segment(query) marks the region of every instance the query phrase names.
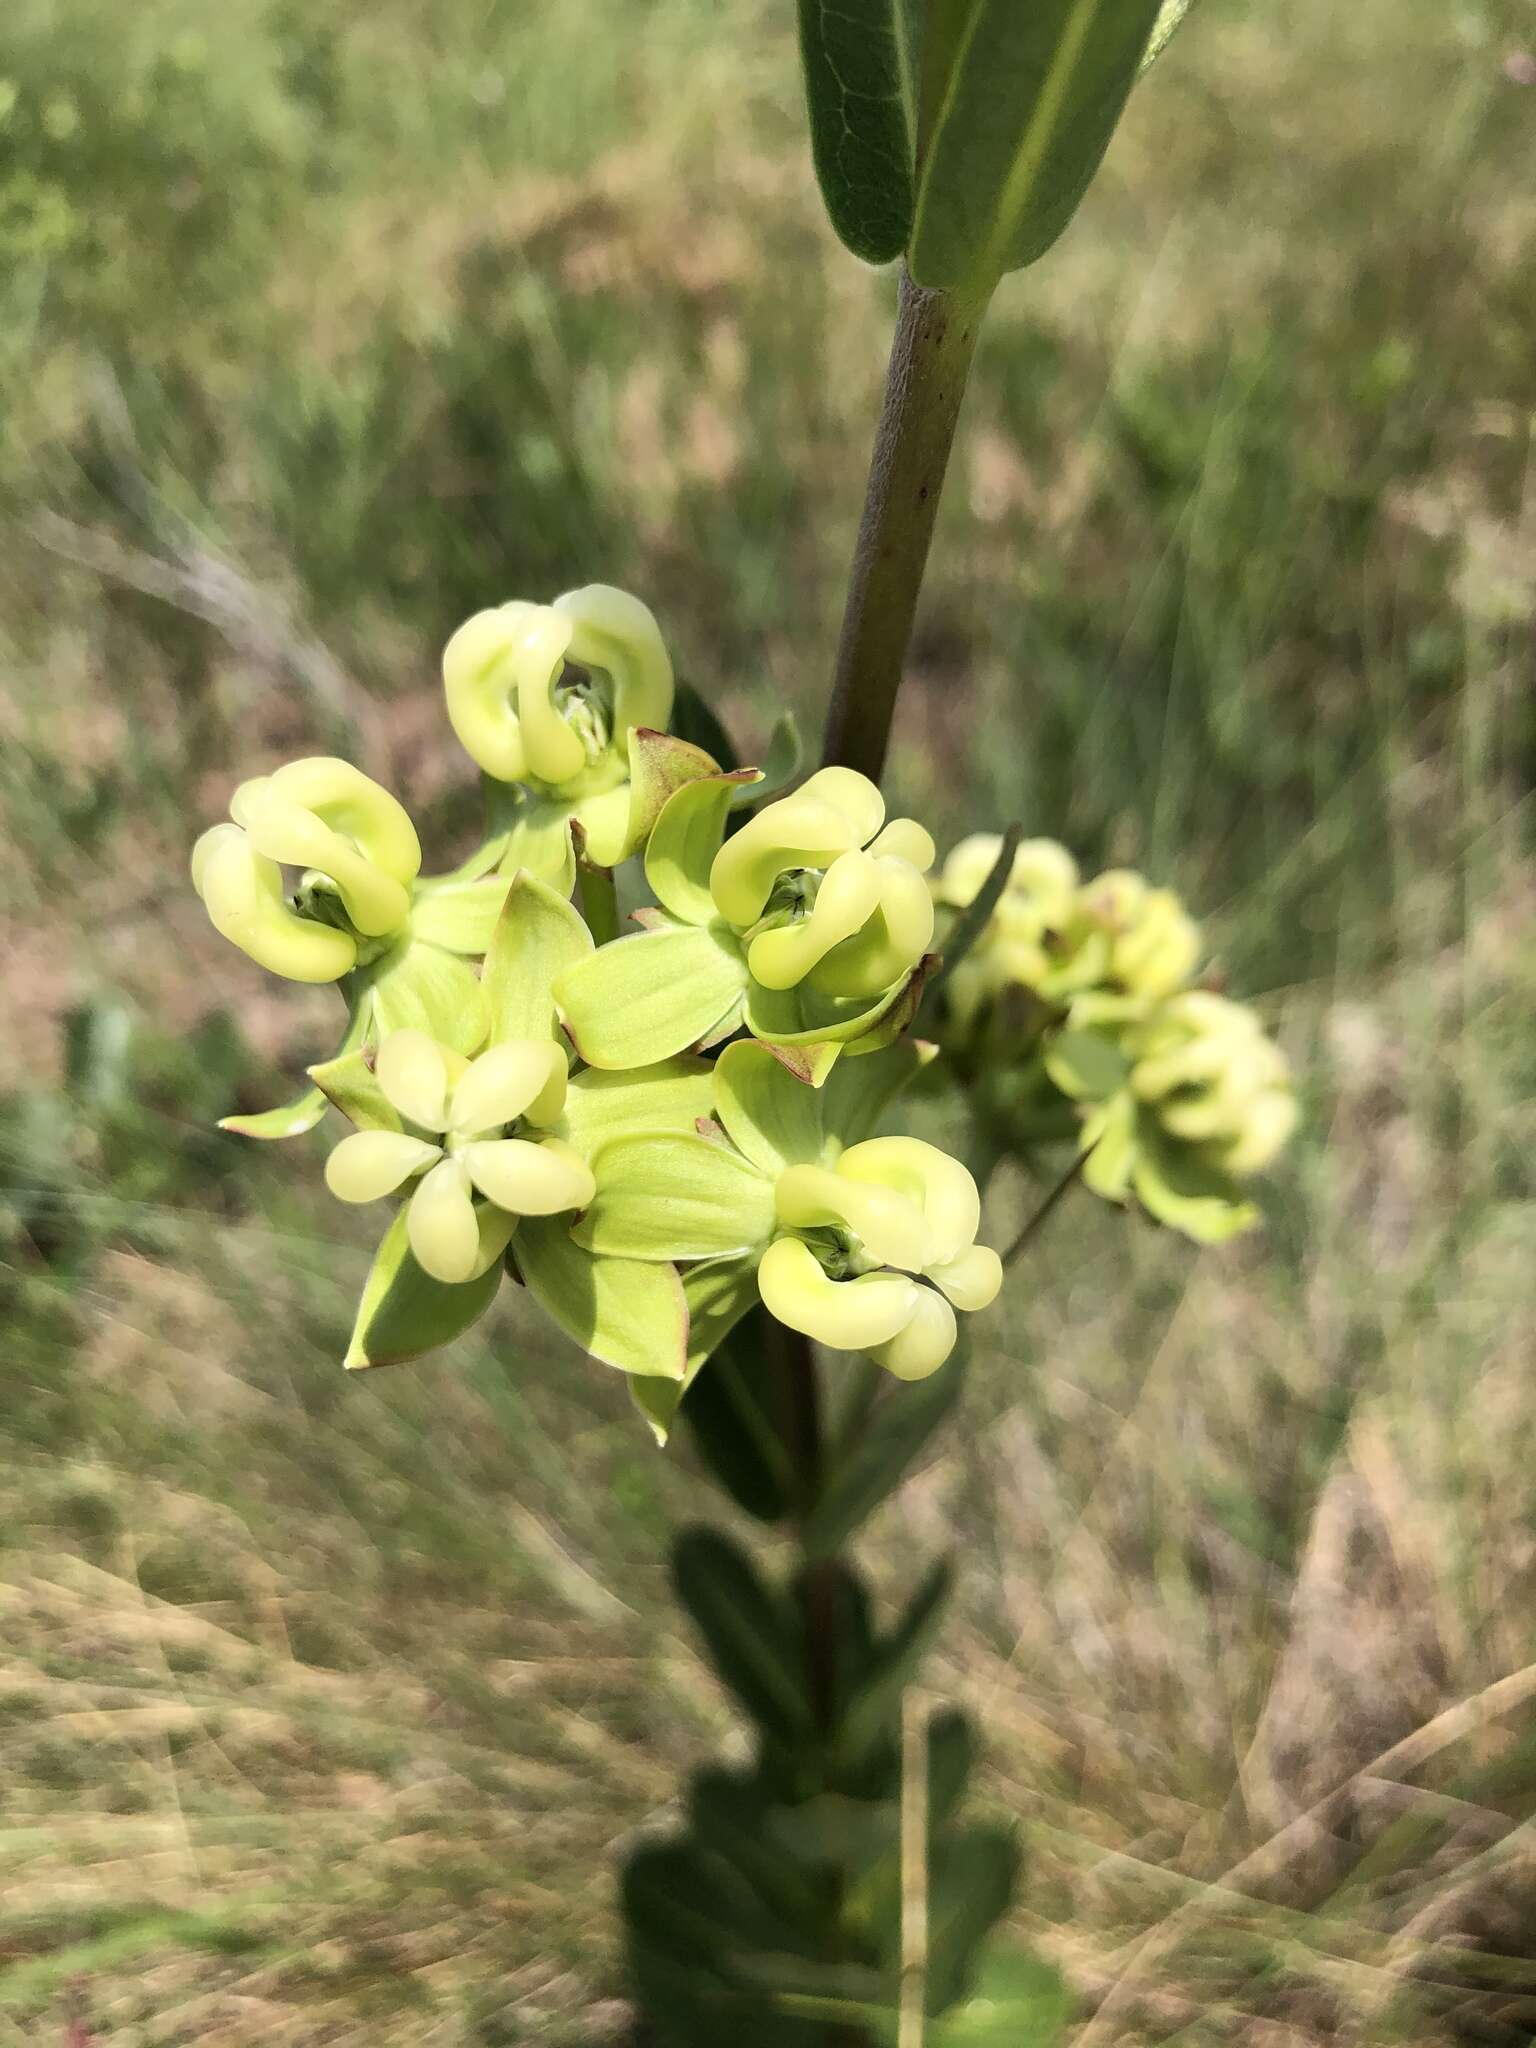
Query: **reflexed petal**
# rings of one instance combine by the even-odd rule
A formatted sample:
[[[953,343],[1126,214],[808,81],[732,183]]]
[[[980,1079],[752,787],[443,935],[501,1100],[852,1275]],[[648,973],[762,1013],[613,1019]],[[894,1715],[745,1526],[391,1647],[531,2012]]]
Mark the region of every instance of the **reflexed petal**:
[[[809,913],[786,925],[764,931],[750,942],[747,955],[750,971],[763,986],[777,990],[792,988],[816,967],[832,949],[859,932],[880,903],[882,876],[878,864],[864,852],[851,850],[838,856],[827,869]],[[860,994],[878,991],[839,987],[834,993]],[[923,891],[931,930],[932,907]],[[895,978],[893,973],[879,987]]]
[[[849,1229],[874,1261],[912,1273],[921,1272],[933,1257],[931,1236],[920,1205],[907,1193],[813,1164],[791,1167],[779,1176],[773,1193],[778,1220],[791,1229],[802,1230],[830,1226]]]
[[[1240,1133],[1221,1155],[1226,1171],[1241,1177],[1259,1172],[1271,1162],[1284,1147],[1295,1130],[1300,1113],[1294,1095],[1276,1090],[1260,1096],[1251,1104],[1244,1117]]]
[[[564,1103],[567,1079],[566,1054],[552,1039],[542,1041],[514,1040],[493,1046],[471,1062],[452,1089],[449,1114],[452,1129],[467,1134],[500,1130],[525,1115],[540,1126],[555,1122]]]
[[[282,870],[276,862],[258,854],[237,824],[222,824],[201,835],[192,855],[193,880],[216,930],[268,970],[296,981],[319,983],[339,979],[355,967],[358,948],[351,935],[296,915],[284,898]]]
[[[409,1247],[425,1272],[446,1284],[460,1284],[475,1276],[480,1252],[480,1234],[467,1171],[459,1159],[442,1159],[417,1186],[407,1209]]]
[[[451,1341],[472,1325],[490,1305],[500,1285],[499,1251],[484,1264],[468,1284],[446,1286],[426,1274],[409,1251],[407,1209],[400,1210],[383,1239],[364,1287],[345,1363],[351,1371],[410,1359]],[[490,1211],[491,1217],[500,1221],[500,1212]]]
[[[683,785],[668,797],[656,818],[645,852],[646,880],[663,908],[684,923],[703,926],[713,921],[717,909],[710,891],[711,867],[719,853],[733,795],[756,779],[756,771],[707,774]]]
[[[567,1333],[593,1356],[628,1373],[679,1381],[685,1375],[689,1319],[683,1286],[674,1266],[596,1256],[574,1242],[563,1217],[524,1221],[517,1233],[517,1262],[531,1294]]]
[[[919,1300],[908,1323],[892,1340],[871,1350],[870,1356],[900,1379],[911,1381],[927,1378],[943,1364],[953,1350],[958,1332],[954,1310],[941,1294],[929,1288],[918,1288]]]
[[[924,1276],[937,1285],[954,1306],[968,1312],[976,1312],[989,1306],[999,1293],[1003,1278],[1003,1266],[999,1255],[988,1246],[972,1245],[947,1262],[929,1265]]]
[[[724,929],[675,926],[643,933],[608,944],[560,974],[555,981],[555,997],[579,1053],[591,1066],[621,1070],[656,1063],[702,1042],[740,1000],[747,978],[741,953]]]
[[[930,834],[917,821],[907,818],[890,820],[867,849],[874,857],[893,856],[909,864],[920,873],[926,874],[936,860],[936,847]],[[995,843],[998,851],[1001,845],[1000,840]]]
[[[365,971],[375,1036],[380,1039],[404,1029],[422,1031],[456,1057],[477,1051],[486,1038],[490,1005],[483,985],[468,960],[427,942],[407,937]]]
[[[514,1216],[543,1216],[584,1209],[592,1199],[595,1185],[591,1169],[573,1149],[557,1140],[502,1139],[470,1143],[458,1155],[476,1188],[490,1201]]]
[[[938,897],[948,906],[958,909],[968,908],[989,878],[1002,851],[1003,841],[1001,834],[978,833],[969,836],[957,844],[947,856],[937,886]]]
[[[557,1039],[558,1031],[552,985],[562,970],[594,952],[592,936],[571,904],[533,873],[520,872],[514,877],[484,964],[483,986],[490,1005],[492,1041]]]
[[[774,1232],[773,1194],[769,1179],[727,1145],[695,1134],[658,1132],[614,1139],[595,1154],[596,1195],[573,1235],[590,1249],[626,1258],[667,1261],[720,1257],[763,1247]]]
[[[583,1069],[571,1079],[557,1133],[590,1160],[601,1145],[613,1138],[644,1133],[677,1132],[696,1134],[699,1120],[710,1115],[714,1097],[714,1070],[702,1059],[680,1058],[622,1072],[610,1072],[594,1068]]]
[[[372,1130],[356,1132],[342,1139],[326,1159],[325,1181],[333,1196],[350,1203],[367,1203],[393,1193],[407,1180],[441,1157],[441,1147],[401,1132]]]
[[[899,1188],[919,1199],[929,1234],[928,1261],[943,1262],[973,1244],[980,1221],[980,1196],[974,1179],[961,1162],[922,1140],[898,1136],[870,1139],[843,1152],[837,1164],[838,1173]]]
[[[376,1057],[375,1075],[386,1098],[401,1115],[424,1129],[443,1132],[448,1126],[449,1067],[443,1046],[421,1030],[395,1030],[381,1040]]]
[[[917,1296],[928,1291],[906,1276],[880,1273],[838,1282],[827,1277],[808,1246],[798,1238],[782,1237],[769,1246],[758,1268],[758,1285],[765,1305],[779,1321],[835,1349],[862,1350],[888,1342],[905,1327],[919,1307]]]
[[[486,874],[477,879],[435,880],[419,887],[411,911],[411,936],[449,951],[471,957],[484,956],[491,942],[508,893],[509,882],[504,874]]]
[[[584,860],[587,866],[609,868],[617,866],[627,855],[629,848],[632,795],[627,781],[613,788],[580,798],[573,806],[573,820],[580,828],[584,841]]]
[[[715,1110],[736,1147],[764,1172],[776,1178],[788,1166],[818,1161],[823,1147],[822,1094],[788,1071],[765,1045],[745,1039],[724,1048],[714,1068]]]

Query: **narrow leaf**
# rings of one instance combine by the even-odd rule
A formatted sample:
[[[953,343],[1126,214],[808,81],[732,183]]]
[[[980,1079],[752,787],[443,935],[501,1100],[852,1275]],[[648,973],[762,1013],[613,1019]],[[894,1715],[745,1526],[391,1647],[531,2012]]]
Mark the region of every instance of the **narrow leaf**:
[[[738,787],[731,800],[733,810],[747,808],[779,795],[798,775],[803,760],[803,746],[793,710],[785,710],[776,721],[760,765],[761,781],[752,787]]]
[[[737,1505],[760,1521],[773,1523],[787,1516],[794,1499],[795,1476],[775,1408],[776,1385],[769,1366],[770,1321],[765,1310],[755,1304],[733,1333],[718,1348],[683,1400],[682,1413],[704,1465]]]
[[[956,58],[925,160],[909,254],[912,276],[921,285],[985,291],[1003,274],[1039,259],[1066,228],[1104,155],[1144,56],[1161,0],[978,0]]]
[[[1008,884],[1022,832],[1021,824],[1014,822],[1005,832],[996,862],[977,895],[953,925],[943,943],[939,964],[929,978],[925,988],[930,996],[937,992],[982,936]]]
[[[948,1564],[941,1559],[924,1579],[895,1629],[881,1642],[845,1718],[839,1739],[849,1755],[856,1756],[885,1733],[895,1716],[899,1696],[916,1671],[938,1627],[951,1587],[952,1575]]]
[[[673,1577],[676,1594],[699,1630],[717,1674],[747,1712],[771,1735],[792,1740],[811,1728],[813,1717],[803,1672],[803,1645],[788,1603],[765,1584],[745,1551],[718,1532],[696,1527],[681,1533],[673,1549]]]
[[[892,261],[904,248],[911,223],[917,115],[916,7],[908,0],[799,0],[800,40],[816,172],[834,229],[852,253],[875,265]]]

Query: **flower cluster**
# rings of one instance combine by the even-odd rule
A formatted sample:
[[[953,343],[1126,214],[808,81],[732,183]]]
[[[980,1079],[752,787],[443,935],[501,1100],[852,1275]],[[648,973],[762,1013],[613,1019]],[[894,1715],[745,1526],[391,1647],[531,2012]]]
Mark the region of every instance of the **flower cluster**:
[[[1109,1200],[1124,1201],[1134,1194],[1153,1217],[1201,1241],[1218,1241],[1252,1225],[1257,1213],[1239,1185],[1270,1164],[1291,1136],[1297,1113],[1288,1064],[1251,1009],[1192,983],[1202,954],[1201,934],[1176,895],[1129,870],[1112,870],[1084,883],[1070,852],[1043,838],[1018,844],[991,916],[944,988],[943,1042],[990,1114],[1024,1145],[1071,1138],[1083,1156],[1083,1181]],[[952,921],[975,902],[1004,854],[1001,838],[975,834],[951,851],[934,889],[942,911]]]
[[[340,986],[350,1018],[336,1055],[309,1070],[310,1090],[284,1109],[227,1120],[227,1128],[269,1139],[308,1130],[334,1105],[355,1127],[328,1155],[326,1185],[342,1202],[389,1205],[389,1221],[364,1289],[346,1362],[359,1367],[420,1354],[468,1329],[510,1274],[586,1351],[630,1373],[638,1404],[662,1436],[693,1373],[755,1303],[833,1350],[865,1351],[902,1379],[932,1373],[956,1343],[956,1311],[986,1307],[1002,1280],[998,1255],[977,1243],[981,1197],[967,1169],[928,1143],[876,1133],[881,1114],[924,1061],[910,1035],[935,932],[931,838],[911,819],[887,820],[880,792],[862,775],[827,767],[776,801],[758,769],[729,769],[664,729],[674,706],[673,670],[654,617],[625,592],[590,585],[545,605],[516,602],[476,615],[450,639],[443,666],[449,720],[487,779],[492,823],[476,855],[453,873],[424,877],[418,835],[397,800],[344,760],[303,759],[243,784],[192,853],[193,882],[217,930],[277,975]],[[639,853],[652,904],[634,913],[641,930],[600,944],[570,898],[614,897],[611,870]]]

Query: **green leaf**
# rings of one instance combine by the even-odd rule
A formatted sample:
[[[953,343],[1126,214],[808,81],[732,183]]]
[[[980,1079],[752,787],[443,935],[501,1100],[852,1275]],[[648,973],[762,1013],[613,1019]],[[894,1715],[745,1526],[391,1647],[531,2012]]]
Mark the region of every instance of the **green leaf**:
[[[437,878],[418,884],[411,908],[411,930],[413,938],[462,955],[480,957],[487,951],[506,897],[508,884],[504,876],[490,875],[472,879],[451,877]]]
[[[453,1341],[482,1316],[495,1297],[503,1273],[498,1259],[479,1278],[457,1285],[447,1285],[426,1274],[413,1258],[408,1245],[406,1209],[400,1208],[379,1248],[365,1284],[345,1361],[348,1370],[403,1362]]]
[[[701,1370],[743,1317],[759,1303],[756,1275],[759,1254],[755,1251],[743,1258],[731,1257],[700,1261],[683,1274],[683,1289],[689,1316],[687,1361],[683,1380],[632,1379],[630,1392],[659,1442],[665,1445],[680,1405],[698,1378]]]
[[[483,971],[483,984],[489,1004],[490,1033],[493,1044],[512,1039],[542,1040],[557,1035],[553,986],[561,972],[594,952],[591,934],[572,904],[547,884],[525,871],[515,877],[489,944]]]
[[[933,1843],[930,1861],[926,2003],[929,2014],[943,2014],[965,1997],[977,1975],[982,1945],[1010,1906],[1022,1861],[1015,1832],[1005,1825],[979,1825],[942,1835]],[[1044,2048],[1059,2037],[1063,2014],[1059,1978],[1035,1974],[1025,1984],[1014,1979],[1014,2032],[991,2040],[1006,2039],[1019,2048]],[[942,2032],[935,2036],[949,2048],[989,2038],[963,2029],[952,2041]],[[972,2025],[991,2018],[979,1998],[972,2002]],[[985,2004],[1004,2003],[990,1986]],[[1018,2031],[1021,2016],[1033,2030]]]
[[[803,1542],[809,1556],[829,1557],[892,1492],[926,1444],[952,1413],[964,1382],[963,1345],[939,1370],[923,1380],[882,1389],[867,1424],[851,1448],[833,1459],[831,1475],[805,1526]]]
[[[1129,1192],[1137,1154],[1138,1116],[1134,1098],[1127,1092],[1108,1101],[1092,1113],[1082,1127],[1083,1179],[1086,1186],[1106,1200],[1124,1202]]]
[[[472,1054],[484,1043],[490,1010],[481,981],[464,959],[430,944],[409,941],[384,956],[368,973],[371,1019],[379,1038],[401,1029],[419,1029],[461,1054]]]
[[[579,1070],[571,1079],[561,1120],[554,1133],[576,1147],[588,1161],[610,1139],[645,1132],[696,1132],[699,1121],[710,1116],[714,1097],[714,1071],[706,1061],[686,1056],[627,1071]]]
[[[572,1241],[566,1216],[522,1219],[513,1247],[516,1264],[531,1294],[562,1329],[590,1355],[629,1374],[681,1380],[686,1366],[687,1312],[682,1284],[673,1266],[599,1257]]]
[[[303,1134],[315,1128],[322,1120],[329,1104],[326,1096],[319,1087],[312,1087],[289,1103],[271,1110],[248,1115],[237,1114],[219,1120],[218,1129],[261,1140],[272,1141]]]
[[[673,1582],[678,1597],[700,1632],[716,1672],[747,1713],[771,1735],[792,1741],[812,1728],[814,1717],[806,1686],[803,1643],[789,1602],[768,1587],[743,1549],[716,1531],[695,1527],[680,1534],[673,1550]]]
[[[754,1300],[748,1314],[717,1349],[682,1401],[682,1412],[702,1461],[733,1501],[747,1513],[768,1524],[784,1519],[794,1501],[795,1475],[777,1416],[777,1386],[770,1363],[774,1332],[771,1318]]]
[[[1003,274],[1039,259],[1064,231],[1101,161],[1140,67],[1160,7],[1158,0],[977,0],[955,59],[925,158],[909,252],[909,268],[919,285],[986,290]]]
[[[595,1195],[572,1231],[576,1241],[591,1250],[622,1258],[662,1261],[709,1259],[764,1249],[773,1233],[775,1218],[772,1184],[760,1171],[723,1142],[698,1135],[661,1132],[618,1137],[600,1148],[591,1161],[597,1185]]]
[[[1190,1146],[1171,1140],[1153,1126],[1150,1115],[1142,1113],[1132,1177],[1135,1192],[1149,1213],[1161,1222],[1201,1244],[1221,1244],[1255,1226],[1259,1211],[1244,1198],[1233,1179],[1203,1162]]]
[[[998,856],[979,892],[950,929],[944,941],[939,964],[926,983],[926,993],[931,997],[937,992],[982,936],[1009,882],[1017,849],[1023,829],[1017,822],[1009,826],[1003,837]]]
[[[935,1831],[944,1825],[964,1795],[977,1759],[977,1744],[972,1722],[961,1709],[938,1710],[930,1719],[926,1733],[928,1760],[930,1829]]]
[[[1143,75],[1162,54],[1188,14],[1192,0],[1162,0],[1155,24],[1142,59],[1140,70]]]
[[[722,843],[733,796],[761,780],[758,769],[744,769],[702,776],[677,789],[661,808],[647,844],[644,865],[647,882],[664,909],[687,925],[706,926],[718,915],[709,887],[710,870]]]
[[[403,1130],[403,1120],[384,1095],[369,1059],[358,1049],[308,1069],[310,1077],[329,1100],[359,1129]]]
[[[919,9],[914,0],[799,0],[800,40],[816,172],[834,229],[852,253],[875,265],[889,262],[902,252],[911,225],[917,121]]]
[[[738,787],[731,800],[733,810],[752,807],[781,793],[798,775],[803,757],[802,741],[793,711],[785,710],[775,723],[760,767],[761,781],[754,786]]]
[[[948,1564],[940,1559],[924,1579],[895,1629],[881,1641],[846,1715],[840,1733],[840,1743],[847,1754],[856,1756],[886,1733],[895,1716],[900,1694],[913,1676],[937,1631],[953,1580]]]
[[[715,1109],[720,1121],[737,1148],[762,1172],[775,1178],[790,1165],[820,1161],[824,1147],[823,1102],[820,1092],[786,1068],[768,1047],[754,1040],[743,1040],[724,1048],[714,1068]]]
[[[593,1067],[616,1070],[647,1066],[684,1052],[708,1038],[739,1001],[748,979],[740,947],[723,927],[672,926],[620,939],[567,968],[555,982],[556,1001],[578,1052]]]
[[[1107,1034],[1089,1029],[1066,1029],[1050,1035],[1043,1056],[1044,1069],[1058,1088],[1075,1101],[1104,1102],[1124,1089],[1130,1074],[1130,1061]]]

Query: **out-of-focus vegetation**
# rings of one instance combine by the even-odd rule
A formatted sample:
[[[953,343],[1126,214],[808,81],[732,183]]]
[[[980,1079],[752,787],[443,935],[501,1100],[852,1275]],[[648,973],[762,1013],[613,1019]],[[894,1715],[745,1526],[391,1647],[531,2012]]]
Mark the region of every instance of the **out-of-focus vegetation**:
[[[531,1334],[510,1302],[452,1358],[350,1381],[337,1365],[370,1223],[325,1201],[315,1138],[275,1156],[208,1128],[327,1046],[328,995],[272,985],[200,923],[184,853],[235,777],[295,753],[347,748],[401,792],[446,862],[471,813],[433,679],[442,638],[473,607],[598,576],[640,589],[749,748],[784,700],[819,718],[893,292],[831,243],[810,182],[788,8],[759,0],[482,4],[13,0],[0,27],[0,920],[0,1223],[4,1846],[0,2043],[63,2027],[116,2042],[598,2042],[623,2035],[609,1859],[725,1724],[665,1603],[663,1531],[700,1497],[686,1458],[654,1454],[617,1383]],[[1004,286],[982,353],[902,714],[894,789],[952,833],[1011,819],[1174,881],[1212,922],[1231,987],[1262,997],[1305,1081],[1309,1116],[1260,1241],[1203,1257],[1079,1202],[1056,1214],[977,1349],[965,1423],[880,1529],[872,1562],[892,1585],[960,1539],[966,1616],[930,1669],[934,1696],[972,1700],[993,1737],[989,1797],[1023,1819],[1031,1862],[1017,1924],[1066,1968],[1090,2043],[1526,2043],[1536,2028],[1536,1720],[1536,1356],[1536,885],[1533,881],[1536,257],[1529,189],[1536,23],[1527,0],[1297,0],[1287,9],[1204,0],[1133,106],[1083,214],[1046,264]],[[1005,1174],[989,1206],[1003,1243],[1036,1197]]]

